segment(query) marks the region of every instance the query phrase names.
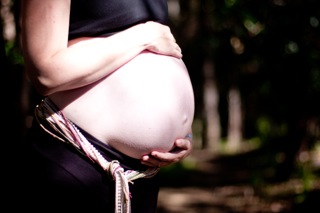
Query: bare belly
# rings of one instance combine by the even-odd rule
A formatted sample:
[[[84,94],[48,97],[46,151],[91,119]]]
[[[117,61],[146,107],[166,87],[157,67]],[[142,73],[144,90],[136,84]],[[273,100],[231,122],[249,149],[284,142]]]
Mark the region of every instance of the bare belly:
[[[70,120],[85,130],[104,143],[108,144],[127,155],[136,158],[141,158],[142,155],[147,154],[154,150],[161,151],[168,151],[172,149],[174,141],[178,138],[183,138],[190,131],[194,114],[194,96],[192,87],[186,67],[182,61],[172,57],[159,55],[145,52],[139,55],[107,77],[92,85],[70,91],[59,93],[50,97],[60,108]]]

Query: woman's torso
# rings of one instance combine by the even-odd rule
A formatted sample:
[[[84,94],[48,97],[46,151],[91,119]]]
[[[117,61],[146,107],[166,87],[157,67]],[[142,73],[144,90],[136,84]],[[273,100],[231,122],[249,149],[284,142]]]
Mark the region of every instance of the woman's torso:
[[[186,67],[182,61],[172,57],[145,52],[136,57],[109,76],[94,84],[81,88],[54,94],[50,97],[66,115],[69,119],[95,137],[105,143],[132,157],[139,158],[153,150],[166,151],[170,150],[175,139],[182,138],[190,131],[194,110],[194,102],[193,91]],[[71,4],[69,39],[84,37],[106,36],[131,26],[135,24],[151,20],[163,23],[167,21],[167,0],[138,0],[134,1],[120,0],[90,0],[74,0]]]
[[[132,60],[107,77],[96,83],[79,89],[57,93],[50,97],[66,115],[69,119],[95,137],[103,142],[108,144],[129,156],[137,158],[154,150],[163,151],[169,151],[172,147],[174,140],[178,138],[183,138],[190,131],[193,119],[194,111],[194,99],[192,85],[186,68],[182,60],[167,56],[159,55],[148,52],[143,52]]]

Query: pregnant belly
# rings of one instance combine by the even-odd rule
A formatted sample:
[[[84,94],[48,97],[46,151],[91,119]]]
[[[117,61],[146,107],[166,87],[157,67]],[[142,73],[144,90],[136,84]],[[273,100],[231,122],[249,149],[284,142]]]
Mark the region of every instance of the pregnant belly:
[[[190,131],[194,114],[194,98],[193,91],[189,76],[186,67],[182,61],[171,57],[153,54],[145,51],[107,77],[93,85],[61,94],[60,98],[54,97],[56,103],[64,112],[68,118],[95,137],[127,155],[136,158],[141,158],[142,155],[147,154],[154,150],[161,151],[168,151],[172,149],[174,141],[178,138],[183,138]]]

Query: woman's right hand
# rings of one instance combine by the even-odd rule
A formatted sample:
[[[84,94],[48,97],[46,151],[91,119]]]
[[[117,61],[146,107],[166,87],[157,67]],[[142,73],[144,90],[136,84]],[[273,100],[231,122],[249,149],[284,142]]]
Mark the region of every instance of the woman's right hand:
[[[177,139],[174,143],[174,148],[171,150],[167,152],[162,152],[154,151],[147,155],[142,156],[141,161],[142,164],[152,167],[162,167],[170,165],[178,162],[181,161],[191,154],[191,153],[193,149],[193,145],[192,138],[188,137],[181,139]]]
[[[181,49],[177,43],[169,27],[165,25],[156,22],[150,21],[143,24],[143,30],[141,30],[141,35],[142,37],[147,39],[146,50],[159,54],[172,56],[180,59],[182,56]]]

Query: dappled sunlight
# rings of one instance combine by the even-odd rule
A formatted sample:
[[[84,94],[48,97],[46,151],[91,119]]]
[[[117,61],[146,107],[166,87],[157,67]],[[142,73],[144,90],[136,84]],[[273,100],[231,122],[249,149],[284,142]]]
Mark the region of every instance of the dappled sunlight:
[[[242,213],[271,212],[287,212],[291,207],[291,203],[283,199],[272,200],[264,198],[255,193],[255,191],[251,185],[231,185],[229,186],[225,186],[210,188],[198,188],[188,187],[180,189],[162,188],[159,195],[159,209],[158,213],[201,213],[226,213],[235,212]]]
[[[158,207],[159,207],[158,213],[260,213],[294,212],[301,213],[300,209],[310,209],[311,207],[318,204],[312,200],[317,199],[317,195],[320,190],[320,181],[318,161],[320,152],[316,148],[309,152],[300,153],[297,158],[296,168],[289,178],[283,180],[277,179],[277,169],[272,166],[272,162],[283,163],[286,157],[285,153],[278,153],[273,156],[263,152],[261,148],[257,147],[246,152],[242,150],[237,153],[219,154],[215,154],[202,150],[194,150],[193,154],[185,160],[181,167],[173,168],[169,171],[162,173],[164,181],[160,190]]]

